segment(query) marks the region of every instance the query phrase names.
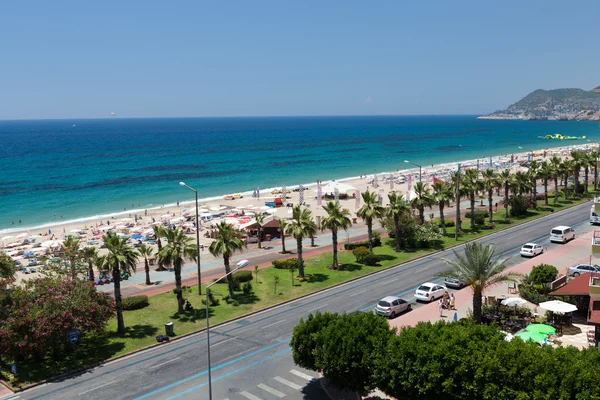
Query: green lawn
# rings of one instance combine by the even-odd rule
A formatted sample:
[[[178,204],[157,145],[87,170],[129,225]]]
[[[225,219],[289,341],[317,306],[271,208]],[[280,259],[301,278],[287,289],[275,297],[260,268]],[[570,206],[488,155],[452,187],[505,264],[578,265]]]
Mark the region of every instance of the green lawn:
[[[164,333],[164,324],[170,321],[174,323],[176,336],[203,329],[206,323],[204,306],[193,288],[184,291],[184,297],[190,301],[197,310],[180,315],[176,313],[177,308],[175,294],[171,292],[150,297],[150,305],[144,309],[123,312],[127,331],[123,336],[116,334],[116,320],[112,320],[105,335],[90,337],[83,336],[77,347],[76,361],[68,353],[62,361],[30,362],[18,366],[22,382],[34,382],[136,350],[156,343],[155,336]],[[227,294],[227,284],[216,284],[211,288],[220,300],[220,304],[210,308],[210,321],[212,325],[260,310],[305,294],[312,293],[339,283],[376,271],[437,251],[433,249],[425,249],[409,252],[403,251],[398,253],[383,240],[384,246],[375,248],[375,253],[381,255],[383,259],[377,267],[356,264],[351,251],[339,251],[339,262],[346,267],[342,270],[331,270],[327,268],[331,261],[331,253],[325,253],[315,257],[305,259],[305,271],[308,277],[307,281],[292,280],[292,274],[286,270],[279,270],[271,267],[259,271],[258,278],[252,281],[253,292],[247,296],[238,291],[236,298],[240,305],[229,304],[223,299]],[[448,235],[438,242],[437,249],[445,248],[471,240],[552,213],[551,209],[557,210],[589,200],[589,199],[562,202],[547,209],[543,209],[543,200],[538,203],[542,209],[530,212],[525,218],[504,220],[504,208],[494,214],[495,227],[488,225],[476,232],[470,232],[470,219],[463,218],[463,233],[456,242],[454,238],[454,228],[448,228]],[[9,365],[2,360],[0,364],[0,373],[8,378]],[[275,289],[275,276],[279,276],[279,283]]]

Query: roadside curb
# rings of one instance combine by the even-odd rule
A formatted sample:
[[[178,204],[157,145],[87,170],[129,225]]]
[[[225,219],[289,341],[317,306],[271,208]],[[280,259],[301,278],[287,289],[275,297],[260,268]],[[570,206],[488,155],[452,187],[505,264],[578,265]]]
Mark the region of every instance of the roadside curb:
[[[345,281],[337,283],[317,291],[305,294],[298,297],[281,302],[250,313],[217,323],[210,328],[216,328],[272,309],[283,305],[315,295],[326,290],[330,290],[343,285],[396,268],[408,263],[420,260],[438,253],[461,246],[474,241],[483,239],[489,236],[503,232],[527,223],[541,220],[556,215],[556,213],[550,213],[550,214],[537,218],[528,221],[520,222],[504,229],[458,243],[440,250],[434,250],[428,253],[389,267],[351,278]],[[13,388],[11,385],[2,380],[0,382],[4,386],[15,393],[31,389],[47,383],[66,378],[111,362],[151,349],[164,345],[169,343],[156,343],[124,354],[97,362],[73,371],[70,371],[57,376],[30,384],[26,386]],[[171,339],[172,342],[205,332],[207,328],[203,328],[198,330],[186,333]],[[569,206],[559,211],[560,212],[585,204],[593,200],[589,199],[588,201]],[[324,390],[330,398],[331,397],[325,388]],[[323,388],[323,383],[321,379],[320,383]]]

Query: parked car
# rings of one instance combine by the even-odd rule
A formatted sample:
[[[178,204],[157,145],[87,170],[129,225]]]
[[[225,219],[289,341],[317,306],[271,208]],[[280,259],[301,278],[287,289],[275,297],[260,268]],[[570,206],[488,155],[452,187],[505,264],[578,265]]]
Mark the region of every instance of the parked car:
[[[400,313],[410,311],[412,307],[410,303],[405,300],[395,296],[387,296],[378,302],[374,310],[376,314],[385,316],[386,317],[393,318]]]
[[[520,253],[521,257],[534,257],[544,252],[544,248],[542,246],[535,243],[527,243],[522,246]]]
[[[445,286],[459,289],[463,287],[467,286],[467,282],[457,279],[448,277],[444,277],[444,282]]]
[[[418,300],[430,302],[442,297],[445,291],[447,291],[447,287],[443,285],[429,282],[426,282],[419,286],[415,292],[415,298]]]
[[[583,273],[589,272],[600,273],[600,266],[595,264],[579,264],[569,267],[569,275],[576,276],[578,276]]]
[[[566,226],[557,226],[551,230],[550,237],[550,242],[557,242],[565,244],[566,242],[571,240],[575,238],[574,229],[570,227]]]
[[[25,274],[29,274],[30,272],[28,268],[24,266],[23,265],[20,269],[21,272]]]

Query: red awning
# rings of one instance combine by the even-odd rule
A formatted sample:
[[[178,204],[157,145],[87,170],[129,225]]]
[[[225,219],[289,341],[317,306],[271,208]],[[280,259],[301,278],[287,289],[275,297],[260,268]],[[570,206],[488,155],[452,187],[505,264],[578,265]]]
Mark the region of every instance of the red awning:
[[[551,292],[550,295],[555,296],[572,296],[589,295],[589,289],[590,273],[583,273],[555,291]]]

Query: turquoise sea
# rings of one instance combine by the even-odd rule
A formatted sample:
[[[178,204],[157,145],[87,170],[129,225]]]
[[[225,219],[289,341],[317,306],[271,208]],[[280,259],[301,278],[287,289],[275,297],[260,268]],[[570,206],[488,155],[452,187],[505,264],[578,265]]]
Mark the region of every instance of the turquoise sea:
[[[357,116],[353,117],[298,117],[222,118],[42,120],[0,121],[0,234],[23,228],[119,212],[124,210],[143,209],[193,199],[193,193],[177,184],[180,180],[198,189],[202,198],[285,185],[289,186],[349,177],[409,167],[402,160],[428,165],[472,159],[565,145],[600,141],[600,128],[597,121],[512,121],[478,120],[473,116]],[[580,141],[547,141],[537,137],[552,133],[588,137]]]

